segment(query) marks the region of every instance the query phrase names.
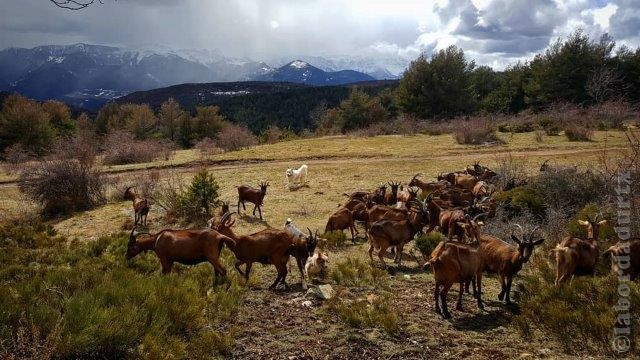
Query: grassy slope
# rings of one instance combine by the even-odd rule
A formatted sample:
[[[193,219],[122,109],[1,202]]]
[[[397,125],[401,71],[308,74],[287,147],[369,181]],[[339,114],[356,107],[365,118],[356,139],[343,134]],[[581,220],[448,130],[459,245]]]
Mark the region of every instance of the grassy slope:
[[[494,147],[468,147],[455,144],[450,135],[435,136],[355,138],[332,137],[285,142],[214,156],[211,161],[238,161],[234,163],[209,165],[221,186],[222,198],[235,202],[235,186],[244,183],[254,184],[261,180],[269,180],[272,184],[266,197],[263,214],[269,225],[279,227],[291,216],[299,227],[323,230],[326,219],[344,198],[341,193],[361,189],[370,189],[382,181],[393,180],[408,181],[416,172],[423,172],[428,179],[440,172],[459,169],[478,158],[486,165],[493,166],[511,151],[523,158],[531,172],[535,171],[543,159],[551,158],[556,163],[588,166],[596,163],[601,152],[588,150],[625,146],[624,134],[616,132],[599,132],[594,142],[567,142],[564,137],[547,137],[542,145],[535,142],[532,134],[502,135],[507,141],[507,145]],[[387,291],[371,288],[344,288],[346,299],[356,299],[372,295],[390,294],[392,307],[400,316],[400,334],[392,337],[376,329],[351,329],[317,303],[308,309],[295,302],[299,289],[289,293],[272,293],[265,290],[275,273],[271,267],[257,266],[251,288],[243,301],[242,310],[232,322],[241,329],[237,336],[235,355],[257,357],[260,351],[266,356],[300,355],[303,346],[308,356],[321,357],[335,351],[336,355],[385,357],[396,356],[421,357],[446,353],[445,357],[468,356],[472,358],[513,358],[525,353],[541,357],[540,348],[555,356],[566,357],[559,346],[542,338],[529,342],[521,340],[516,330],[507,324],[509,311],[493,300],[498,292],[496,279],[490,278],[486,281],[486,298],[490,300],[487,312],[478,312],[468,297],[465,314],[454,312],[454,321],[448,322],[442,320],[432,312],[432,276],[413,269],[418,265],[412,260],[404,262],[408,267],[388,279]],[[103,234],[120,231],[122,224],[131,216],[130,203],[112,202],[103,207],[58,221],[54,226],[62,234],[85,242]],[[309,162],[310,186],[296,191],[288,191],[283,185],[283,172],[286,167],[299,165],[301,159],[317,159]],[[367,244],[330,253],[332,266],[348,257],[366,260]],[[16,208],[19,196],[14,186],[1,187],[2,207]],[[237,232],[242,233],[263,228],[265,224],[246,218],[237,224]],[[172,160],[172,164],[188,164],[197,159],[191,151],[181,151]],[[150,218],[152,231],[163,227],[157,209],[153,209]],[[115,171],[167,165],[163,163],[109,168]],[[183,167],[178,175],[189,178],[196,167]],[[136,178],[147,174],[143,170],[119,176]],[[297,282],[298,274],[295,270],[289,282]],[[456,292],[452,292],[449,298],[452,309]],[[536,150],[538,155],[528,155],[526,150]]]

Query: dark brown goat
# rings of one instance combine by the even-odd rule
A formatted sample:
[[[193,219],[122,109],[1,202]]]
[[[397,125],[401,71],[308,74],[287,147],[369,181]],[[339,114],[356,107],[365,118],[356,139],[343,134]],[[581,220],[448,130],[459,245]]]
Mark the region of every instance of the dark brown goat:
[[[625,241],[619,241],[604,252],[603,255],[611,255],[611,269],[613,274],[620,277],[628,277],[628,280],[633,281],[640,276],[640,239],[632,239]]]
[[[435,303],[435,311],[440,314],[445,318],[451,317],[447,304],[447,293],[455,282],[460,284],[458,300],[456,307],[458,310],[462,310],[462,296],[464,292],[464,285],[473,282],[474,284],[474,292],[479,309],[483,309],[482,296],[482,272],[484,267],[482,253],[480,247],[454,242],[440,242],[436,247],[431,254],[430,259],[424,267],[431,266],[433,270],[435,281],[435,289],[434,293]]]
[[[218,277],[222,277],[226,276],[226,271],[220,263],[219,258],[223,245],[230,247],[235,246],[234,240],[214,230],[209,229],[197,230],[163,230],[153,235],[146,233],[143,239],[138,240],[135,226],[130,235],[126,255],[126,259],[128,260],[145,251],[154,251],[159,259],[162,267],[162,273],[166,274],[170,272],[174,262],[190,265],[198,264],[205,261],[211,263],[214,269],[214,284],[218,283]]]
[[[145,198],[141,198],[136,195],[132,187],[128,187],[125,191],[124,195],[124,199],[132,201],[134,212],[134,228],[139,222],[146,227],[147,224],[147,218],[150,208],[149,201]]]
[[[388,182],[389,185],[391,189],[391,192],[384,195],[384,203],[388,205],[394,205],[397,203],[398,199],[398,190],[400,186],[400,182]]]
[[[384,268],[388,267],[383,259],[389,246],[397,248],[395,261],[399,264],[401,263],[402,253],[403,248],[406,243],[412,240],[415,235],[427,224],[429,219],[427,211],[423,204],[417,201],[410,203],[410,215],[406,218],[402,220],[383,220],[373,223],[367,235],[370,242],[369,255],[373,262],[373,253],[374,249],[378,249],[378,256]]]
[[[607,220],[598,221],[598,217],[585,221],[580,220],[579,224],[587,230],[587,238],[583,239],[569,236],[564,238],[553,250],[555,252],[557,269],[556,277],[555,281],[556,285],[567,281],[575,275],[593,275],[599,256],[598,244],[599,232],[600,226],[606,224]]]
[[[501,302],[503,300],[507,303],[511,303],[510,294],[513,278],[522,268],[528,261],[533,252],[535,247],[543,243],[544,239],[540,238],[538,239],[534,238],[536,228],[527,236],[523,234],[522,238],[518,238],[515,234],[510,235],[512,239],[517,245],[517,247],[508,244],[496,237],[488,235],[481,235],[480,239],[480,243],[485,266],[485,270],[499,274],[500,279],[501,289],[498,298]]]
[[[357,232],[354,225],[354,220],[352,211],[346,208],[341,208],[331,215],[328,220],[325,229],[325,233],[333,231],[349,229],[351,233],[352,241],[355,242],[355,233]]]
[[[276,267],[278,275],[275,280],[269,288],[274,289],[281,283],[288,291],[289,287],[285,280],[288,273],[287,266],[290,256],[295,256],[301,276],[301,284],[305,288],[304,265],[315,249],[318,238],[312,236],[305,238],[294,235],[288,231],[283,229],[268,228],[249,235],[237,235],[231,230],[236,221],[231,219],[231,213],[227,213],[217,226],[217,230],[221,233],[234,240],[234,245],[227,245],[237,259],[235,266],[236,270],[248,280],[253,263],[272,264]],[[241,264],[246,264],[244,273],[240,268]]]
[[[243,210],[246,211],[245,202],[249,202],[254,204],[253,215],[255,218],[256,208],[258,211],[260,220],[262,220],[261,206],[262,206],[265,195],[266,195],[269,184],[268,182],[260,182],[260,190],[247,185],[242,185],[237,188],[239,197],[238,198],[238,213],[240,213],[240,204],[242,204]]]

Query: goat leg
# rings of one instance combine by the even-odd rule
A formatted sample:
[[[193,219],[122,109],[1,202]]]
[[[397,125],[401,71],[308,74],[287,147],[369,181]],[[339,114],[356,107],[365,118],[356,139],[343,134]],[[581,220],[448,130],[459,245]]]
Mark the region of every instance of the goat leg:
[[[442,313],[444,318],[447,319],[451,318],[451,314],[448,309],[447,300],[447,296],[448,292],[451,287],[451,284],[445,284],[441,290],[440,293],[440,300],[442,308]]]
[[[459,292],[457,301],[456,306],[456,310],[461,311],[463,310],[462,301],[462,297],[464,293],[464,291],[465,281],[461,281],[460,284],[459,288]]]
[[[257,207],[259,214],[260,220],[264,220],[263,219],[261,211],[261,206],[257,206]],[[254,210],[255,212],[255,209]],[[254,215],[255,217],[255,214]]]
[[[505,281],[505,276],[501,275],[500,278],[501,287],[501,291],[498,296],[498,300],[502,301],[504,300],[507,286],[506,279]]]
[[[513,278],[514,277],[510,277],[507,279],[506,292],[505,298],[506,297],[505,301],[508,305],[509,304],[511,303],[510,294]]]
[[[442,313],[439,302],[440,292],[441,286],[440,284],[436,282],[435,288],[434,291],[434,305],[435,303],[434,309],[436,313],[440,314]]]
[[[236,269],[241,275],[246,277],[245,273],[241,270],[240,265],[244,264],[244,262],[240,261],[236,261],[234,265]]]
[[[479,271],[476,275],[477,295],[477,300],[478,308],[480,309],[484,309],[484,307],[482,299],[482,271]]]
[[[302,289],[305,290],[308,288],[305,277],[304,267],[301,260],[297,257],[296,256],[296,260],[301,276]]]
[[[246,264],[245,272],[244,276],[246,281],[248,282],[250,274],[251,268],[252,268],[252,264],[253,263],[249,262],[247,263]]]

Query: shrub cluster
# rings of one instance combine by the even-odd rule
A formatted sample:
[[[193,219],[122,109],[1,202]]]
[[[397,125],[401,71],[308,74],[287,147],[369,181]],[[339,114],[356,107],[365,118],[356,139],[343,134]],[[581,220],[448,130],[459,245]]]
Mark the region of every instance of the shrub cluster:
[[[176,275],[163,276],[158,273],[158,262],[154,255],[141,255],[130,265],[123,259],[127,240],[125,234],[105,237],[85,245],[78,243],[67,245],[66,239],[58,237],[46,226],[8,228],[0,225],[0,239],[11,238],[11,243],[5,243],[0,258],[4,266],[0,269],[0,340],[0,358],[146,358],[166,358],[169,354],[178,358],[209,358],[229,354],[233,346],[233,330],[225,324],[240,305],[243,290],[233,279],[229,288],[210,288],[212,271],[208,264],[189,268]],[[227,256],[222,259],[228,267],[232,259]],[[20,239],[37,239],[37,241],[24,241]]]
[[[464,122],[460,122],[454,131],[454,138],[458,144],[478,145],[502,143],[502,141],[496,136],[493,124],[488,120],[480,118],[474,118]]]
[[[136,140],[131,133],[123,131],[113,131],[107,135],[104,141],[103,163],[110,165],[132,164],[135,163],[150,162],[156,159],[160,158],[168,160],[175,148],[175,144],[167,140]]]

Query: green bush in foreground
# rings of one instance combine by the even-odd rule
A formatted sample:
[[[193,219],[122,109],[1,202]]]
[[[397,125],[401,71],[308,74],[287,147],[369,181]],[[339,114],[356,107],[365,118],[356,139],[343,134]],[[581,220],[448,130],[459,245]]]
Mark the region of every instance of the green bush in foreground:
[[[64,359],[91,358],[178,358],[209,357],[229,353],[233,346],[233,330],[224,324],[236,310],[242,298],[242,288],[232,281],[230,287],[210,288],[212,272],[209,264],[179,268],[179,274],[160,275],[158,261],[153,254],[142,255],[129,264],[124,259],[126,235],[105,237],[87,244],[66,244],[66,240],[55,236],[46,228],[12,230],[14,240],[0,242],[0,289],[0,354],[0,358],[14,357],[25,358],[36,355]],[[25,237],[33,237],[29,242],[14,235],[19,232]],[[0,227],[2,238],[10,231]]]
[[[359,259],[353,258],[348,258],[335,264],[331,273],[331,277],[336,284],[340,285],[361,287],[362,286],[372,286],[376,287],[385,286],[388,275],[386,271],[372,266],[369,263]]]
[[[518,291],[518,300],[522,313],[515,317],[514,323],[526,338],[532,338],[534,329],[541,330],[550,338],[557,339],[570,354],[585,351],[602,354],[613,353],[612,347],[613,333],[616,320],[618,314],[614,308],[620,298],[618,291],[619,281],[614,277],[575,277],[570,284],[555,286],[553,282],[553,270],[544,262],[541,266],[540,273],[529,275],[523,278],[524,283]],[[633,304],[640,304],[640,286],[636,283],[628,283],[630,290],[629,300],[631,304],[630,312],[632,325],[640,323],[640,310]],[[633,343],[638,344],[640,340],[640,332],[633,329],[630,338]]]
[[[445,240],[445,236],[441,233],[437,231],[433,231],[427,234],[420,234],[415,240],[415,244],[418,249],[423,256],[423,257],[428,258],[430,257],[431,253],[435,248],[439,242]]]
[[[355,328],[367,328],[374,327],[379,328],[392,335],[397,334],[400,328],[400,319],[389,300],[382,297],[373,296],[367,299],[344,300],[338,295],[327,302],[327,310],[336,315],[344,322],[348,325]]]

